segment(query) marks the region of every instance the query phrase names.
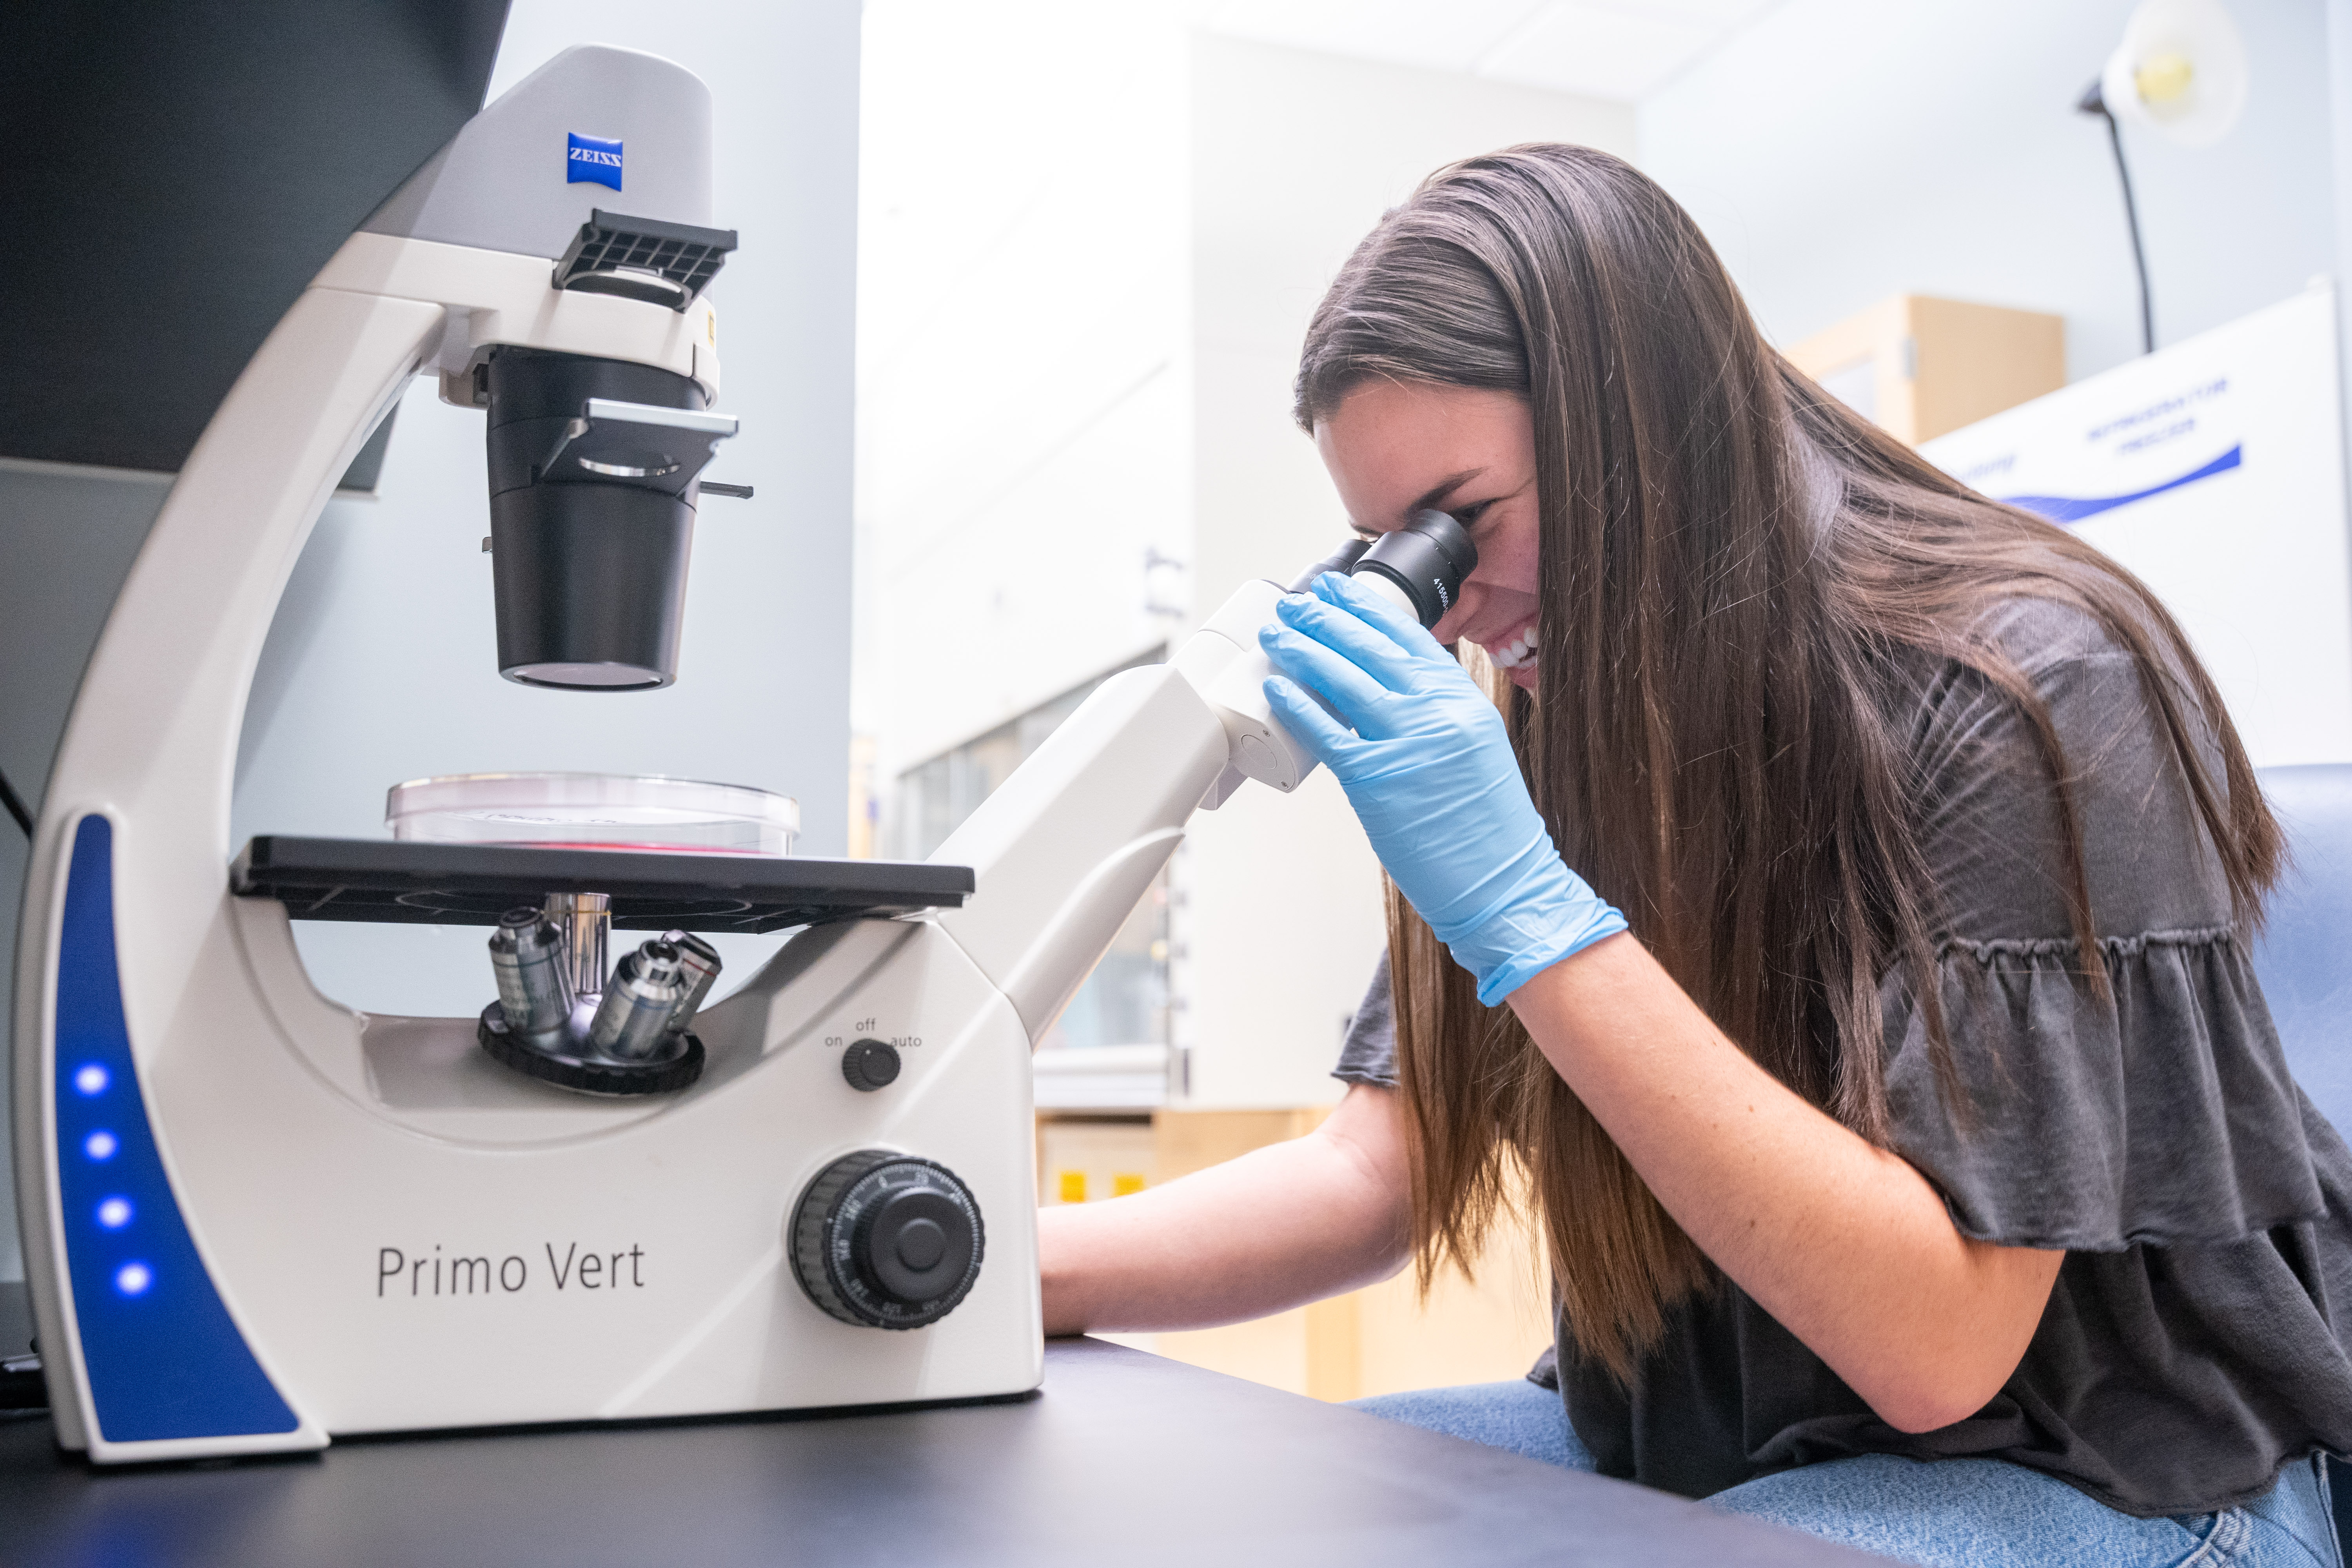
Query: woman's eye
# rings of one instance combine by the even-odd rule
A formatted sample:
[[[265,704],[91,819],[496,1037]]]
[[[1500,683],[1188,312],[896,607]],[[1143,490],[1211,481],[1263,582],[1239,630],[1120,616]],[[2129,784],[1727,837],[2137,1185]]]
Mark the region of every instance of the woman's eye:
[[[1467,507],[1450,510],[1449,514],[1465,529],[1473,528],[1491,506],[1493,501],[1483,501]]]

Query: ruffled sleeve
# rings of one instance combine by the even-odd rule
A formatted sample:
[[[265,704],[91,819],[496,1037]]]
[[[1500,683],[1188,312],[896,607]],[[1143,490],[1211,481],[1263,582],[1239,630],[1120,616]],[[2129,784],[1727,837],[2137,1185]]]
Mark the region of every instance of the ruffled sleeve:
[[[2088,1250],[2230,1241],[2325,1212],[2301,1110],[2212,847],[2128,656],[2077,611],[2021,600],[2003,608],[1994,632],[2051,707],[2078,813],[2106,997],[2091,985],[2067,910],[2061,825],[2048,768],[2026,717],[1979,676],[1948,667],[1924,689],[1916,731],[1927,851],[1943,899],[1934,983],[1949,1039],[1948,1072],[1938,1071],[1912,976],[1898,967],[1881,986],[1895,1146],[1940,1189],[1964,1235],[2005,1244]]]

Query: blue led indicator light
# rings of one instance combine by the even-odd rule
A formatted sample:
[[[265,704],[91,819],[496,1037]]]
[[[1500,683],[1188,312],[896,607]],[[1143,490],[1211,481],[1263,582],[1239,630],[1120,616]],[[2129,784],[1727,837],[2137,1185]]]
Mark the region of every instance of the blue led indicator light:
[[[93,1097],[102,1093],[109,1085],[110,1076],[104,1067],[95,1062],[81,1067],[74,1075],[73,1082],[78,1090],[85,1096]]]
[[[158,1151],[125,1020],[115,921],[113,825],[92,814],[75,825],[54,969],[54,1063],[47,1072],[64,1259],[91,1432],[117,1444],[296,1433],[302,1422],[263,1373],[198,1253]],[[79,1075],[94,1065],[107,1075],[101,1092],[86,1094]]]

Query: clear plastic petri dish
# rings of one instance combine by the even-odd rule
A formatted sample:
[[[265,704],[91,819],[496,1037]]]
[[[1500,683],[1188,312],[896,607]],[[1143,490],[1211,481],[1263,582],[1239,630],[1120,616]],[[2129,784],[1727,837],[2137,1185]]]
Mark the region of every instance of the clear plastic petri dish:
[[[396,840],[645,851],[785,856],[801,826],[796,800],[752,787],[657,776],[545,772],[449,775],[404,782],[388,790],[385,821]]]

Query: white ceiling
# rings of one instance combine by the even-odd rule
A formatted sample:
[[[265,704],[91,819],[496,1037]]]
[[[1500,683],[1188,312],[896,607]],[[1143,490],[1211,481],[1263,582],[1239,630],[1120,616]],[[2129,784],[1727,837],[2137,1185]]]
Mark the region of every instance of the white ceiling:
[[[1466,72],[1495,79],[1622,101],[1638,100],[1781,0],[1211,0],[1201,7],[1206,30],[1225,36],[1423,68]]]

